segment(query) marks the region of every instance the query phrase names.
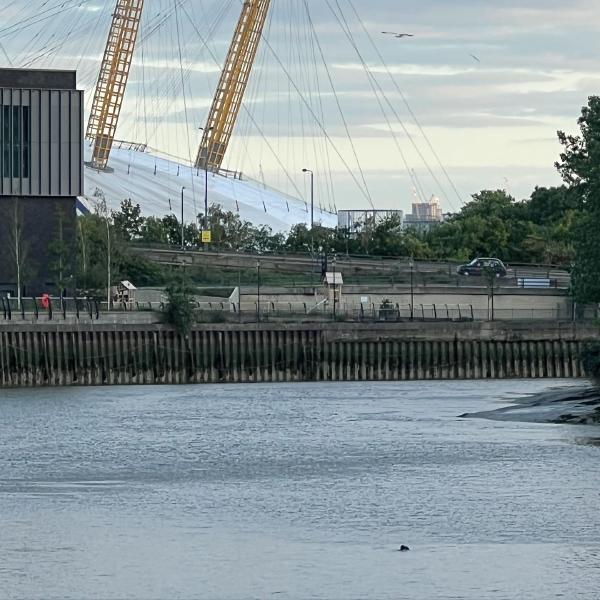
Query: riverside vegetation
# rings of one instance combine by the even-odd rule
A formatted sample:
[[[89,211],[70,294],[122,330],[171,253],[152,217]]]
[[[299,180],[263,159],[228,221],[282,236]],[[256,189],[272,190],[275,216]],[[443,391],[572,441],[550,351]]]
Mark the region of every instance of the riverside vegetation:
[[[366,222],[355,230],[330,229],[317,225],[312,232],[303,224],[295,225],[288,234],[275,233],[267,226],[255,226],[217,205],[212,205],[207,216],[215,250],[257,253],[308,253],[310,248],[321,249],[325,253],[465,261],[479,255],[497,256],[505,261],[554,264],[572,271],[572,295],[579,303],[599,303],[600,299],[600,173],[596,166],[600,163],[600,96],[591,96],[578,121],[579,135],[557,132],[562,151],[556,166],[564,181],[563,185],[550,188],[537,187],[527,199],[517,200],[503,190],[484,190],[473,195],[470,201],[443,223],[427,231],[402,227],[398,218],[391,217],[380,222]],[[143,217],[140,206],[124,198],[118,211],[108,212],[101,190],[96,190],[99,208],[96,213],[78,217],[75,249],[69,246],[61,224],[50,250],[53,258],[50,276],[60,288],[71,287],[76,292],[100,292],[106,286],[106,265],[110,261],[113,283],[129,278],[139,286],[168,285],[182,277],[178,269],[153,263],[131,251],[133,244],[179,246],[181,242],[181,225],[174,213],[161,217]],[[24,287],[33,267],[27,264],[29,254],[19,238],[13,245],[20,251],[7,256]],[[198,223],[204,222],[204,215],[199,213],[197,223],[184,223],[185,248],[196,249],[201,246]],[[186,269],[190,285],[224,283],[215,280],[210,268],[202,269]],[[256,275],[252,270],[235,274],[236,283],[251,283]],[[20,229],[9,223],[4,225],[12,232]],[[269,284],[269,274],[264,274],[264,283]]]
[[[485,190],[475,194],[459,211],[444,222],[428,231],[402,227],[398,219],[391,217],[381,222],[365,222],[357,230],[329,229],[317,225],[312,232],[303,224],[295,225],[288,234],[274,233],[267,226],[255,226],[217,205],[210,206],[208,217],[215,250],[257,253],[307,253],[310,248],[322,248],[324,252],[358,255],[406,257],[464,261],[479,255],[498,256],[505,261],[554,264],[572,270],[574,298],[581,303],[600,303],[600,171],[594,166],[600,163],[600,97],[590,97],[579,118],[580,135],[557,134],[563,150],[556,165],[564,181],[563,186],[535,189],[529,198],[518,201],[504,190]],[[108,230],[112,241],[112,257],[114,280],[130,278],[140,285],[165,285],[174,277],[170,269],[149,262],[129,251],[132,244],[180,246],[181,240],[181,225],[174,214],[158,217],[143,217],[140,206],[124,198],[119,211],[110,214],[106,211],[79,217],[77,237],[77,252],[68,252],[62,243],[52,251],[64,255],[53,262],[63,270],[71,268],[80,289],[102,289],[105,283]],[[200,248],[200,233],[197,223],[185,223],[184,228],[185,246],[190,249]],[[196,283],[214,283],[208,271],[189,273]],[[56,279],[65,279],[64,273],[54,273]],[[204,214],[198,214],[198,223],[204,222]],[[103,193],[96,191],[101,204]],[[244,279],[253,275],[243,272]]]

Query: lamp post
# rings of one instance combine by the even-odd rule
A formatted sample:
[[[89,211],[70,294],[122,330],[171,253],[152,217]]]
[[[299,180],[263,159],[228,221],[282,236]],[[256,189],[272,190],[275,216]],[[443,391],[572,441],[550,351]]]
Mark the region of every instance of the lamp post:
[[[98,207],[99,214],[103,215],[106,223],[107,239],[107,259],[106,263],[107,273],[107,311],[110,311],[111,307],[111,245],[110,222],[110,215],[105,200],[102,200]]]
[[[336,291],[337,287],[336,268],[336,254],[334,253],[332,262],[333,276],[333,316],[334,322],[336,319],[336,304],[337,296]]]
[[[310,250],[311,254],[311,261],[314,254],[314,236],[313,232],[314,224],[314,174],[312,170],[303,167],[302,172],[305,173],[310,173],[311,185],[311,213],[310,220],[311,242],[311,246]],[[311,270],[311,285],[313,279]]]
[[[311,214],[310,227],[312,232],[314,225],[314,173],[311,169],[303,168],[302,171],[304,173],[310,173],[311,183]]]
[[[182,186],[181,193],[181,247],[182,251],[185,250],[184,229],[184,192],[186,188]]]
[[[111,311],[111,247],[110,224],[108,215],[108,211],[106,215],[107,237],[107,311]]]
[[[208,225],[208,154],[210,145],[207,143],[205,151],[204,169],[205,173],[204,184],[204,222],[203,227],[204,231],[207,231]],[[199,131],[200,130],[207,133],[207,134],[211,132],[213,128],[211,127],[209,128],[199,127]]]
[[[414,318],[414,281],[413,277],[414,273],[414,261],[412,256],[409,261],[410,271],[410,299],[411,297],[410,306],[410,320],[412,321]]]
[[[576,313],[577,309],[575,297],[575,293],[573,287],[572,275],[575,266],[574,263],[571,263],[569,273],[569,294],[571,298],[571,318],[572,322],[576,322]]]
[[[486,277],[488,286],[488,318],[490,321],[494,321],[494,299],[496,272],[490,267],[484,267],[483,271],[483,275]]]
[[[256,264],[257,274],[257,323],[260,323],[261,318],[260,313],[260,261],[258,260]]]
[[[491,321],[495,321],[494,308],[494,294],[495,290],[494,288],[496,275],[494,274],[492,278],[491,279]]]

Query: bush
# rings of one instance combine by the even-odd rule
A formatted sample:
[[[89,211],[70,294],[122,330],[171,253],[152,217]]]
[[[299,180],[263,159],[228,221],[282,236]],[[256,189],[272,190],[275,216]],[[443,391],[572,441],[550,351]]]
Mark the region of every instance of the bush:
[[[600,344],[599,340],[594,342],[591,342],[585,345],[582,351],[581,358],[584,369],[587,375],[597,381],[600,381]]]
[[[194,322],[194,290],[186,281],[174,282],[166,288],[166,292],[168,300],[166,311],[167,322],[175,327],[180,334],[187,336],[189,333]]]

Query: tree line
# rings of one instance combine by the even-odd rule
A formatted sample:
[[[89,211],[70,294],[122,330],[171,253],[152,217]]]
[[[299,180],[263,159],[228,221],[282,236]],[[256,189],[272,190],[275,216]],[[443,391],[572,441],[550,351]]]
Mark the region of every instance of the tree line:
[[[317,225],[312,230],[305,224],[295,225],[287,235],[276,233],[266,226],[256,226],[218,205],[210,206],[207,217],[208,227],[212,232],[212,250],[250,253],[316,253],[406,257],[466,261],[478,256],[494,256],[508,263],[522,262],[552,264],[573,270],[573,293],[582,302],[600,302],[600,103],[600,97],[591,96],[578,121],[580,135],[557,132],[563,149],[556,166],[564,181],[563,185],[549,188],[537,187],[527,199],[517,200],[504,190],[485,190],[473,195],[470,201],[444,222],[427,230],[402,226],[400,219],[393,216],[380,221],[368,220],[355,230],[332,229]],[[97,190],[98,212],[78,217],[75,249],[57,230],[55,242],[49,250],[52,256],[50,275],[60,288],[74,279],[79,290],[100,290],[106,287],[107,262],[111,263],[113,283],[126,277],[141,286],[167,283],[169,275],[162,267],[147,261],[131,251],[132,245],[165,245],[193,250],[201,247],[201,231],[205,216],[199,213],[197,222],[182,225],[174,214],[159,217],[142,215],[141,207],[124,199],[118,211],[108,212],[101,192]],[[22,248],[17,212],[5,223],[10,254],[21,281],[27,271],[25,267],[26,248]]]
[[[287,235],[275,233],[267,226],[255,226],[216,204],[209,208],[209,227],[212,232],[211,250],[264,254],[268,253],[341,254],[466,261],[478,256],[495,256],[507,262],[555,264],[569,269],[574,259],[573,228],[579,211],[577,198],[567,186],[553,188],[537,188],[527,200],[518,202],[503,190],[481,191],[455,215],[428,230],[403,227],[399,218],[392,216],[379,221],[368,221],[355,230],[333,229],[316,225],[312,231],[306,224],[296,224]],[[163,282],[159,267],[150,265],[129,250],[133,245],[182,247],[182,224],[174,214],[158,217],[143,217],[140,206],[124,199],[119,211],[113,212],[107,220],[101,213],[85,215],[78,219],[78,281],[86,288],[102,287],[105,280],[107,234],[113,240],[112,259],[115,277],[128,278],[142,285]],[[183,248],[196,251],[201,248],[201,227],[196,223],[185,223],[183,230]],[[203,223],[204,215],[200,213],[197,223]]]

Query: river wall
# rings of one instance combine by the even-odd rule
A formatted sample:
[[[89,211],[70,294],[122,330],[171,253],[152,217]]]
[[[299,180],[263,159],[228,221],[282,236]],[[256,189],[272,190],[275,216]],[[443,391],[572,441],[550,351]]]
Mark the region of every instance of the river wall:
[[[83,385],[215,383],[318,381],[382,381],[517,378],[576,378],[584,375],[579,356],[585,342],[600,338],[594,326],[574,323],[520,323],[388,323],[364,324],[346,323],[316,324],[206,325],[193,330],[186,339],[167,326],[154,324],[120,325],[27,323],[0,325],[0,387],[23,387]]]

